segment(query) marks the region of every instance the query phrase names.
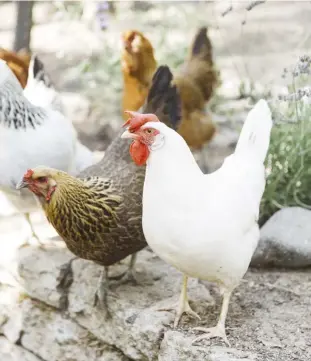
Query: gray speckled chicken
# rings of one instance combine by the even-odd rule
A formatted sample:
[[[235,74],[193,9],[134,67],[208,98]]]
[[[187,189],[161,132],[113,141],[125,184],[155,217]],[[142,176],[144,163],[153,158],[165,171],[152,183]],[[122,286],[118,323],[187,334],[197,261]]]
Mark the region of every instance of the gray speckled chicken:
[[[95,300],[102,308],[107,310],[106,303],[108,280],[108,267],[130,255],[133,255],[128,272],[131,276],[135,259],[135,253],[146,246],[142,228],[142,192],[145,174],[145,167],[138,167],[132,162],[128,151],[129,143],[120,140],[120,133],[106,151],[103,159],[98,163],[86,169],[76,178],[62,171],[45,167],[39,167],[28,170],[18,187],[22,188],[26,187],[36,195],[41,203],[47,217],[58,233],[64,240],[69,249],[78,257],[96,262],[104,267],[101,275],[98,289],[95,296]],[[161,66],[154,75],[152,84],[143,113],[155,113],[161,121],[176,129],[180,120],[180,99],[175,86],[171,84],[172,74],[167,66]],[[65,279],[71,272],[71,262],[64,272]]]

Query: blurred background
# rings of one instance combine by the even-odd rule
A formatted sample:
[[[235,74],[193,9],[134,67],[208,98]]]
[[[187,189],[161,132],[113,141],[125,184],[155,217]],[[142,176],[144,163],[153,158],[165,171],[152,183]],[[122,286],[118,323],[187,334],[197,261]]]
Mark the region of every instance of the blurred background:
[[[93,135],[103,126],[107,126],[107,143],[113,136],[113,131],[119,126],[121,119],[122,74],[120,61],[121,47],[121,32],[128,29],[136,29],[142,31],[152,43],[158,64],[168,64],[174,71],[184,61],[193,37],[198,27],[207,25],[213,47],[215,62],[221,73],[222,86],[217,93],[217,97],[229,99],[245,98],[253,92],[278,92],[284,84],[283,69],[287,68],[310,48],[311,40],[309,23],[311,14],[311,4],[307,1],[249,1],[237,2],[220,0],[216,1],[169,1],[161,2],[129,1],[111,2],[100,11],[99,3],[90,1],[60,1],[16,2],[2,1],[0,5],[0,43],[3,48],[14,50],[27,49],[39,55],[58,90],[65,94],[66,107],[82,135],[82,139],[93,149],[102,150],[107,146],[86,135]],[[224,107],[234,106],[227,102]]]

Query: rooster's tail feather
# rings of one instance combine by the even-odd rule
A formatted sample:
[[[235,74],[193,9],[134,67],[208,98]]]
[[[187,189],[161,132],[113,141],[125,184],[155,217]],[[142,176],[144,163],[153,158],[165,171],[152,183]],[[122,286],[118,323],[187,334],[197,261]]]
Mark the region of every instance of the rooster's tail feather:
[[[253,156],[259,161],[263,163],[265,159],[266,155],[268,151],[270,140],[270,135],[273,123],[272,121],[270,108],[265,100],[262,99],[257,102],[253,108],[249,113],[243,126],[235,151],[236,155],[245,154]]]
[[[157,115],[159,119],[167,125],[172,127],[175,131],[178,127],[181,119],[181,101],[176,86],[172,84],[173,76],[168,66],[160,66],[155,73],[153,77],[151,86],[148,95],[145,106],[143,108],[143,113],[153,113]]]
[[[212,45],[210,40],[208,36],[207,35],[207,27],[203,27],[198,30],[198,31],[194,39],[191,50],[190,57],[190,58],[199,57],[199,58],[208,62],[213,65]]]

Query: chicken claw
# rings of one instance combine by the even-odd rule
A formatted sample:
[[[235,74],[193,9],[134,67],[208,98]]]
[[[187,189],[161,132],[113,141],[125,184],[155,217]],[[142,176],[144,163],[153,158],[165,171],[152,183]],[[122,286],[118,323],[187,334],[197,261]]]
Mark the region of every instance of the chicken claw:
[[[230,343],[227,338],[225,330],[225,323],[228,310],[229,303],[231,295],[231,291],[225,291],[223,296],[223,300],[222,307],[218,322],[216,326],[211,328],[197,327],[193,328],[193,330],[196,330],[204,332],[206,334],[199,336],[192,341],[192,344],[204,339],[209,339],[213,338],[218,337],[222,338],[226,344],[230,347]]]
[[[78,257],[74,257],[66,263],[61,266],[59,274],[57,278],[58,283],[57,285],[57,289],[68,289],[71,285],[73,281],[73,276],[72,263],[76,260],[80,258]]]
[[[230,348],[231,346],[231,345],[227,338],[225,330],[225,328],[222,324],[218,324],[217,326],[209,328],[200,327],[196,327],[192,329],[204,332],[205,334],[199,336],[195,338],[192,342],[192,344],[194,344],[204,339],[209,339],[217,337],[220,337]]]
[[[188,277],[184,275],[183,276],[183,283],[179,301],[178,305],[175,305],[171,307],[167,307],[158,309],[158,311],[167,311],[176,310],[176,314],[174,322],[174,329],[178,326],[181,316],[185,313],[200,320],[201,320],[200,316],[194,311],[191,308],[188,301],[187,292],[187,285]]]
[[[25,247],[29,245],[30,245],[30,240],[34,238],[35,238],[39,247],[44,249],[44,244],[39,238],[35,231],[32,223],[30,218],[30,214],[28,213],[24,213],[25,218],[27,222],[29,225],[31,231],[31,235],[25,239],[24,243],[18,248],[22,248]]]

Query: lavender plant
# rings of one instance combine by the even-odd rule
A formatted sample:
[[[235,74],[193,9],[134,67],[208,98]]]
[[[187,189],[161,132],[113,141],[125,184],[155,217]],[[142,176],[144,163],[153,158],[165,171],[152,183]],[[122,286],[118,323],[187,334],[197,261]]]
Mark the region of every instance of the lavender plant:
[[[287,94],[280,95],[277,100],[271,102],[271,106],[275,122],[275,126],[272,132],[269,152],[266,163],[266,167],[268,175],[266,187],[261,205],[261,215],[260,224],[262,224],[267,220],[278,210],[284,207],[293,206],[298,206],[311,209],[311,118],[311,89],[310,85],[311,79],[311,57],[307,56],[302,56],[297,63],[292,68],[284,70],[283,77],[288,80],[288,90]]]

